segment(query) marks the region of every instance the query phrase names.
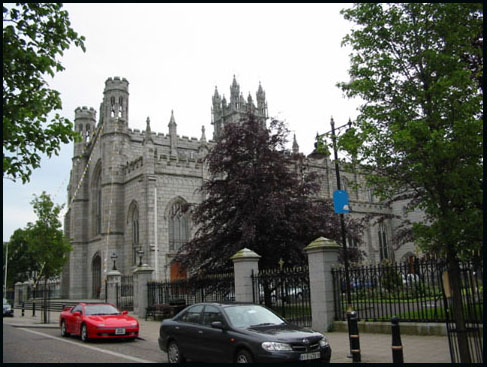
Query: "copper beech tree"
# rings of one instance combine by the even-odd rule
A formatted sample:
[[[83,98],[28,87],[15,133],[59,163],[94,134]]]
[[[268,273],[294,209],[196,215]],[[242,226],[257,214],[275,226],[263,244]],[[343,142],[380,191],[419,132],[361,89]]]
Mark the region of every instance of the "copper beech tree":
[[[320,178],[316,173],[304,171],[300,168],[304,158],[302,154],[293,154],[285,148],[289,132],[282,121],[270,120],[269,129],[250,113],[239,122],[226,125],[224,131],[206,158],[211,178],[203,184],[201,190],[205,198],[201,203],[190,208],[193,220],[198,229],[193,239],[183,246],[174,260],[192,272],[201,273],[216,272],[231,266],[230,257],[243,248],[251,249],[261,256],[260,268],[276,268],[281,258],[288,267],[305,263],[304,247],[319,236],[340,240],[339,216],[334,213],[332,201],[317,197],[320,186]],[[358,221],[346,220],[347,235],[359,242],[362,226]]]

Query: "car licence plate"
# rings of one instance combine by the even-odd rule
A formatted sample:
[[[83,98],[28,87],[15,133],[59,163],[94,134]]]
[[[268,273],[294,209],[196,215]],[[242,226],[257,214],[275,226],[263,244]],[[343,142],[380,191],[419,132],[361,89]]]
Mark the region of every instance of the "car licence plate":
[[[304,361],[305,360],[319,359],[320,357],[320,352],[314,352],[312,353],[305,353],[300,355],[300,360]]]
[[[115,335],[124,335],[125,333],[125,328],[116,328],[115,331]]]

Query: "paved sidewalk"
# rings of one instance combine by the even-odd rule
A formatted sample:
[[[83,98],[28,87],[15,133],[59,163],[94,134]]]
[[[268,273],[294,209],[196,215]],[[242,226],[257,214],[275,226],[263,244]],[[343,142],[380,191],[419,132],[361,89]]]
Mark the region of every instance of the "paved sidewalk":
[[[451,363],[449,351],[448,340],[447,336],[427,336],[401,335],[402,342],[404,350],[404,363]],[[361,362],[366,363],[392,363],[391,339],[391,335],[387,334],[367,333],[360,334]],[[41,321],[41,315],[40,311],[36,311],[36,316],[32,318],[32,310],[26,310],[23,318],[20,309],[15,309],[13,318],[7,317],[3,318],[3,323],[13,325],[17,327],[40,328],[59,328],[58,324],[59,312],[50,312],[49,319],[50,323],[44,325]],[[331,332],[326,334],[332,348],[332,355],[331,362],[338,363],[352,363],[352,359],[346,357],[349,353],[349,346],[348,333],[344,332]],[[142,318],[138,318],[140,325],[140,338],[157,342],[159,331],[160,321],[154,321],[150,320],[146,321]]]

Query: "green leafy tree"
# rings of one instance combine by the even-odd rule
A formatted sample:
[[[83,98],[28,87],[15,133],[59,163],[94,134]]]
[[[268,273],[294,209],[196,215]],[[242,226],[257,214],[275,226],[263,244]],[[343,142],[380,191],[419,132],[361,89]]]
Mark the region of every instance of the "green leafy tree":
[[[264,128],[251,114],[240,122],[226,125],[222,135],[206,158],[211,178],[203,184],[202,189],[206,199],[192,209],[194,223],[198,226],[195,237],[182,247],[175,261],[180,263],[187,269],[201,273],[219,271],[231,265],[230,257],[243,248],[248,248],[261,255],[260,266],[264,268],[276,268],[281,258],[288,265],[301,265],[305,260],[303,248],[319,236],[340,240],[340,230],[339,217],[334,212],[331,200],[318,200],[319,178],[313,171],[303,175],[299,167],[303,155],[294,155],[284,149],[289,131],[281,121],[271,120],[269,129]],[[359,222],[347,219],[347,229],[350,237],[360,242],[362,227]]]
[[[18,282],[23,282],[29,279],[32,273],[38,270],[36,262],[29,248],[29,231],[25,229],[16,229],[7,243],[3,247],[3,258],[7,265],[7,287],[9,288]],[[8,260],[7,257],[7,252],[8,254]]]
[[[63,206],[54,204],[49,195],[44,192],[39,196],[35,196],[31,203],[34,211],[37,216],[37,220],[33,223],[29,222],[25,229],[19,229],[14,232],[9,241],[9,255],[8,278],[14,281],[23,281],[35,274],[34,286],[35,288],[40,280],[44,279],[44,289],[47,289],[47,281],[51,278],[55,277],[61,274],[64,266],[68,260],[69,252],[73,249],[63,232],[61,223],[58,218]],[[47,294],[45,294],[44,301],[47,304]],[[44,308],[47,313],[47,306]]]
[[[482,44],[483,9],[481,3],[421,3],[375,4],[358,4],[341,12],[346,18],[358,25],[345,37],[343,44],[352,46],[350,81],[338,84],[348,97],[360,96],[364,102],[360,109],[360,114],[353,126],[340,140],[340,145],[370,167],[368,180],[384,198],[409,199],[409,209],[420,209],[425,213],[426,221],[412,225],[413,238],[425,252],[434,253],[447,259],[454,300],[453,307],[459,335],[465,330],[462,313],[458,263],[480,250],[483,236],[482,210],[483,182],[482,134],[483,92],[481,81],[483,70]],[[470,362],[465,338],[460,338],[461,362]]]
[[[58,275],[62,272],[64,264],[68,261],[68,255],[72,248],[65,236],[63,232],[61,223],[58,218],[63,206],[54,204],[49,195],[44,192],[39,196],[36,196],[31,203],[38,218],[35,223],[29,223],[27,224],[29,250],[36,262],[34,266],[38,271],[38,278],[42,277],[46,280],[50,278]]]
[[[67,11],[63,10],[61,3],[18,3],[3,7],[3,177],[14,180],[21,179],[23,183],[28,182],[33,169],[40,167],[41,152],[50,157],[54,154],[58,154],[62,143],[73,141],[78,135],[73,130],[73,123],[56,113],[48,123],[48,116],[51,112],[62,108],[60,93],[48,87],[45,77],[64,70],[59,58],[72,42],[84,50],[84,36],[80,36],[71,28]]]

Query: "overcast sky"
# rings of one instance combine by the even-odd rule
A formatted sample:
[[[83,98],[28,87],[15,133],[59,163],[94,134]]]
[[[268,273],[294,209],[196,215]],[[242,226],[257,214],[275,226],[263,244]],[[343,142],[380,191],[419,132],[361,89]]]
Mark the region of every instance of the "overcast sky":
[[[202,124],[206,129],[206,136],[211,139],[213,132],[211,121],[211,99],[215,87],[229,99],[231,82],[234,74],[245,98],[251,93],[254,99],[260,81],[266,93],[269,115],[286,121],[290,130],[295,133],[302,153],[309,154],[313,149],[315,135],[329,130],[331,115],[338,126],[357,116],[359,101],[346,99],[335,83],[348,80],[349,56],[351,49],[341,46],[341,42],[352,26],[339,12],[350,4],[125,4],[65,4],[64,8],[68,10],[73,29],[86,37],[86,54],[74,46],[61,59],[66,69],[49,82],[51,87],[59,91],[63,102],[62,115],[73,120],[75,107],[82,106],[94,107],[98,112],[103,94],[104,82],[108,77],[119,76],[129,80],[129,127],[144,130],[146,118],[150,117],[152,131],[167,133],[170,116],[173,109],[179,135],[200,138]],[[40,169],[35,170],[28,185],[3,179],[3,240],[8,241],[13,232],[36,220],[30,201],[45,190],[57,204],[66,203],[66,190],[70,173],[73,144],[63,146],[60,156],[42,160]]]

